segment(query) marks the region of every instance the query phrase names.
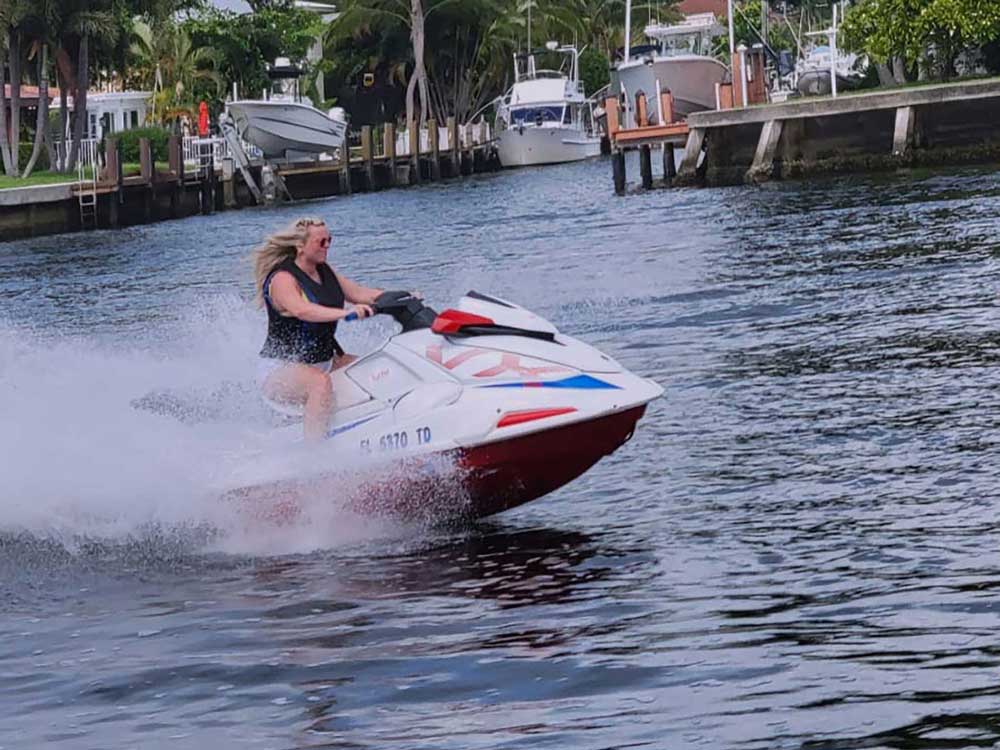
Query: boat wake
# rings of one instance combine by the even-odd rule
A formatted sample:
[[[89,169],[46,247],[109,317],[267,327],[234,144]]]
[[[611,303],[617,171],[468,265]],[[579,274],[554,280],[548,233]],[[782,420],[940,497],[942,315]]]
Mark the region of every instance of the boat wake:
[[[380,480],[403,489],[411,467],[339,464],[335,476],[304,472],[293,489],[283,485],[291,465],[309,466],[308,451],[274,443],[272,413],[258,400],[252,378],[261,327],[254,312],[230,300],[227,307],[200,311],[190,319],[158,331],[140,346],[122,347],[93,336],[44,340],[0,322],[0,408],[6,429],[0,431],[4,501],[0,506],[0,539],[31,539],[75,553],[94,544],[129,545],[140,543],[199,551],[218,550],[249,555],[299,553],[365,541],[384,535],[409,534],[426,519],[414,513],[413,524],[363,516],[352,509],[363,489]],[[234,477],[245,475],[249,465],[261,491],[234,502]],[[461,483],[442,480],[439,488],[444,496]],[[135,408],[152,397],[160,408]],[[262,511],[264,498],[273,501],[268,513]]]

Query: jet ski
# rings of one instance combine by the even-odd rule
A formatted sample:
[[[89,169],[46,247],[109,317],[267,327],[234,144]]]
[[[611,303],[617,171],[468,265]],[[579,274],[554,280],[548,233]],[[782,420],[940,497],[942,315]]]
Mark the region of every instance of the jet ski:
[[[331,374],[336,407],[325,440],[310,449],[308,465],[321,476],[303,476],[301,467],[288,470],[288,478],[275,480],[269,469],[259,468],[261,482],[244,476],[240,486],[226,492],[228,498],[268,507],[264,515],[280,521],[296,514],[296,495],[343,491],[346,484],[337,467],[366,463],[392,467],[391,479],[365,482],[353,504],[365,513],[410,516],[417,512],[475,517],[489,516],[534,500],[570,482],[629,440],[648,403],[664,392],[656,382],[633,374],[602,352],[557,330],[550,322],[511,302],[471,291],[450,308],[438,313],[408,292],[385,292],[374,302],[373,312],[391,316],[402,328],[379,348]],[[301,424],[294,422],[277,429],[288,442],[301,441]],[[436,508],[448,494],[448,508]]]

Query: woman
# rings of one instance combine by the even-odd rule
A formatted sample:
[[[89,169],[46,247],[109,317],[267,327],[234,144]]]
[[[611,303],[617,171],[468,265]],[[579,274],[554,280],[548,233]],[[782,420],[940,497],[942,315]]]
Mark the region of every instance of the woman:
[[[326,261],[331,238],[325,223],[317,219],[300,219],[286,229],[272,235],[253,254],[258,303],[266,307],[268,315],[268,335],[262,350],[258,378],[264,396],[278,403],[304,404],[304,427],[306,440],[318,440],[325,436],[333,403],[330,372],[354,360],[342,350],[335,338],[336,324],[350,313],[344,309],[345,302],[352,303],[359,319],[373,314],[370,306],[383,291],[362,286],[333,271]]]

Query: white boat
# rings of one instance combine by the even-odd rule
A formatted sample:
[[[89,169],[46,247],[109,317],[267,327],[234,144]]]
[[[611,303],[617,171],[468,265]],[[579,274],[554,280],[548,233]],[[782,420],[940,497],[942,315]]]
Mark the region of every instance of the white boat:
[[[823,96],[832,94],[831,67],[835,70],[838,90],[850,90],[858,87],[864,79],[864,73],[858,69],[860,60],[858,55],[837,50],[836,59],[832,66],[832,52],[829,46],[821,45],[812,48],[796,67],[797,89],[804,96]]]
[[[591,102],[586,96],[579,75],[578,51],[572,46],[559,46],[551,41],[545,49],[514,55],[515,82],[509,91],[497,101],[496,131],[498,156],[503,167],[512,167],[572,162],[600,155],[600,136],[596,129]],[[536,69],[535,56],[544,52],[564,54],[569,64],[568,74],[558,71]]]
[[[658,117],[659,94],[670,91],[674,102],[674,119],[683,119],[693,112],[716,108],[716,84],[721,83],[728,72],[728,67],[711,55],[712,40],[725,32],[712,13],[691,14],[678,24],[668,25],[656,23],[645,27],[645,34],[653,43],[633,48],[626,47],[625,59],[616,66],[612,74],[611,87],[612,94],[624,95],[626,115],[634,119],[637,95],[642,92],[645,96],[650,117]],[[622,124],[632,128],[637,124],[631,120]]]
[[[332,155],[343,147],[348,124],[338,108],[325,113],[314,107],[309,99],[301,95],[298,85],[302,70],[284,58],[279,58],[269,71],[274,87],[268,98],[256,100],[238,100],[227,103],[226,108],[232,117],[240,137],[260,149],[266,159],[293,159],[300,156],[326,153]]]

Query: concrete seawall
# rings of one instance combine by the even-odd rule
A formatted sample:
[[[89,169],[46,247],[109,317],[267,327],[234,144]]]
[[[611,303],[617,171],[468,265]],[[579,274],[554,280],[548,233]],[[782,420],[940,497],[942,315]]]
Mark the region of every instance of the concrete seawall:
[[[831,172],[857,172],[917,165],[942,165],[989,162],[1000,159],[1000,79],[986,80],[805,100],[737,109],[695,113],[688,117],[689,141],[701,139],[705,153],[700,165],[686,158],[678,173],[678,183],[716,185],[753,182]]]

